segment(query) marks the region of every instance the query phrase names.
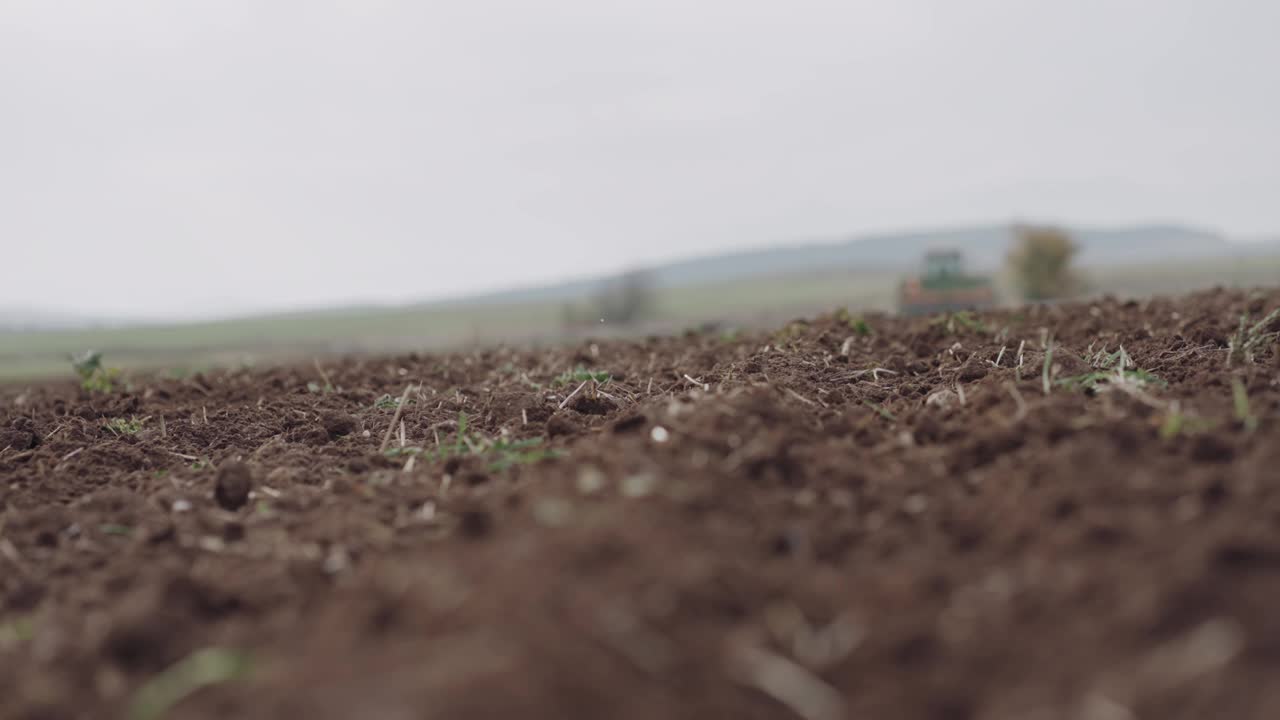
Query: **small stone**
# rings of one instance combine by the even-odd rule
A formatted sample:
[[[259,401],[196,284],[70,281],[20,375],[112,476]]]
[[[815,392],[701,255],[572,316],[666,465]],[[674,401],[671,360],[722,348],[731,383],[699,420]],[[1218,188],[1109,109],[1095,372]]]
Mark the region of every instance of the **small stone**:
[[[810,488],[806,488],[799,491],[794,495],[793,500],[795,505],[806,508],[814,506],[818,498],[817,492]]]
[[[842,488],[836,488],[829,491],[829,498],[832,505],[844,509],[848,509],[853,507],[855,503],[855,496],[852,491]]]
[[[580,493],[584,495],[589,495],[600,491],[604,486],[607,479],[604,473],[599,469],[594,466],[585,466],[579,472],[577,479],[577,488]]]
[[[253,484],[251,468],[246,463],[231,461],[219,467],[215,484],[214,498],[223,509],[235,511],[247,504]]]
[[[917,493],[909,496],[904,500],[903,507],[904,511],[912,515],[918,515],[924,512],[928,508],[929,502],[928,498],[922,494]]]
[[[622,482],[621,487],[621,491],[624,496],[630,498],[639,498],[647,496],[653,493],[657,486],[658,481],[654,475],[647,473],[642,473],[627,477]]]
[[[656,426],[651,429],[650,436],[655,443],[664,443],[668,442],[670,438],[670,432],[661,426]]]
[[[345,547],[341,545],[334,545],[328,552],[322,564],[323,570],[329,574],[337,574],[349,568],[351,564],[350,556]]]
[[[173,502],[171,508],[174,513],[182,513],[189,512],[193,507],[190,501],[183,499],[178,499]]]
[[[958,400],[958,394],[948,388],[945,388],[934,392],[927,396],[926,401],[926,406],[935,407],[946,409],[952,407]]]
[[[538,500],[533,507],[534,518],[541,524],[549,527],[562,527],[567,523],[572,513],[572,506],[568,501],[561,498],[549,497]]]

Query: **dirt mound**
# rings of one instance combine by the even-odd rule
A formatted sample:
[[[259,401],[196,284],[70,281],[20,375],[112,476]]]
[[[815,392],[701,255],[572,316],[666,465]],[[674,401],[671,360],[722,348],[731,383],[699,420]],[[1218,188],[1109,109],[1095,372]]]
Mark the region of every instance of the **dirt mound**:
[[[794,323],[769,336],[708,333],[542,350],[498,348],[468,354],[354,359],[323,367],[222,371],[183,380],[140,378],[107,397],[68,385],[0,388],[0,718],[186,718],[731,717],[1009,719],[1273,717],[1280,704],[1280,615],[1280,356],[1263,316],[1280,305],[1280,292],[1215,292],[1178,299],[1059,306],[913,320],[840,314]]]

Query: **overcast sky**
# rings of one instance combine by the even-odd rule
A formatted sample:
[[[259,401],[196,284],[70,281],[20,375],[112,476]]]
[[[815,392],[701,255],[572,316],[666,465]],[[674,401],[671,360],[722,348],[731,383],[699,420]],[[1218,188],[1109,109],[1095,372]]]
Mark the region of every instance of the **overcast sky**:
[[[34,306],[99,314],[182,317],[344,303],[431,298],[541,282],[727,249],[858,233],[1028,218],[1100,225],[1174,219],[1242,235],[1280,233],[1280,42],[1280,2],[1271,0],[419,0],[0,0],[0,306]]]

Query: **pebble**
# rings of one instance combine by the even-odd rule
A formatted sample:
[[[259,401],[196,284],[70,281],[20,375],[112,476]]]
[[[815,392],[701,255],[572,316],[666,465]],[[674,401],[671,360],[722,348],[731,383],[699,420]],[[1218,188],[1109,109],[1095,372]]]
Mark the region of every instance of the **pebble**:
[[[630,498],[639,498],[647,496],[653,493],[657,486],[658,480],[654,475],[647,473],[643,473],[626,477],[621,484],[621,491],[624,496]]]
[[[929,503],[928,498],[922,494],[917,493],[909,496],[904,500],[903,508],[908,514],[915,515],[919,515],[927,510]]]
[[[573,507],[568,501],[561,498],[550,497],[541,499],[536,502],[533,508],[534,517],[539,524],[549,527],[561,527],[567,524],[572,514]]]
[[[577,488],[580,493],[586,495],[594,494],[602,489],[606,483],[607,479],[604,473],[599,469],[593,466],[585,466],[579,472],[577,479]]]

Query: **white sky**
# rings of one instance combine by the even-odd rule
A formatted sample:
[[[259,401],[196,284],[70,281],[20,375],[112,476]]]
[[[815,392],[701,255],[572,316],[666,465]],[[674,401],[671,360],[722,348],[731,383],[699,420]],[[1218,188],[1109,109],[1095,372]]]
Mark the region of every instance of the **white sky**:
[[[865,232],[1030,218],[1097,224],[1172,219],[1244,235],[1280,232],[1280,42],[1280,3],[1273,0],[423,0],[0,0],[0,307],[34,306],[105,315],[193,316],[362,301],[431,298],[553,280],[719,250]]]

